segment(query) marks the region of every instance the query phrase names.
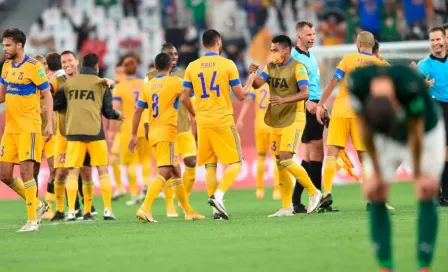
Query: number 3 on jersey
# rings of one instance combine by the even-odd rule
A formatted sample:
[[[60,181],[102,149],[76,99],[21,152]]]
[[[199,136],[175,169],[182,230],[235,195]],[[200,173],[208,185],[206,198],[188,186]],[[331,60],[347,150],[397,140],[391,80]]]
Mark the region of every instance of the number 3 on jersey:
[[[157,118],[159,114],[159,109],[158,105],[159,101],[159,97],[158,94],[154,93],[152,96],[152,110],[153,112],[152,116],[153,118]]]
[[[219,97],[220,97],[220,88],[219,84],[215,85],[215,81],[217,73],[217,71],[214,71],[212,75],[211,81],[209,87],[210,91],[216,91],[216,96]],[[200,79],[201,80],[202,92],[201,98],[209,98],[211,94],[207,93],[207,89],[204,76],[204,72],[203,74],[202,72],[198,74],[198,76]]]

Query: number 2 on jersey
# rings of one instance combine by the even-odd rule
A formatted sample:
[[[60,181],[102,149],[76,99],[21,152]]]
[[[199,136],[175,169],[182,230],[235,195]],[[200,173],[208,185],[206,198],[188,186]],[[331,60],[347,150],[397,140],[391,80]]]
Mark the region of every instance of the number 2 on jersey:
[[[260,91],[262,94],[263,95],[259,103],[259,108],[262,109],[266,109],[267,107],[263,105],[267,97],[268,91],[264,89],[261,89]]]
[[[216,96],[219,97],[220,97],[220,88],[219,84],[217,85],[215,85],[215,81],[217,73],[217,71],[214,71],[212,75],[212,77],[209,88],[211,92],[212,91],[216,91]],[[197,74],[201,81],[202,91],[201,99],[202,98],[209,98],[210,96],[211,95],[207,93],[207,88],[205,82],[204,73],[200,72],[202,73]]]
[[[152,116],[153,118],[157,118],[159,114],[159,108],[158,104],[159,102],[159,98],[158,94],[154,93],[152,96],[152,109],[153,113]]]

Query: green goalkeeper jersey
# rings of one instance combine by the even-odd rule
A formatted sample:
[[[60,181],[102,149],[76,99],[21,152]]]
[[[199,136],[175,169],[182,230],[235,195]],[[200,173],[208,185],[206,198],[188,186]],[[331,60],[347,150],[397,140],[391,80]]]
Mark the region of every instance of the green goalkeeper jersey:
[[[426,133],[435,127],[440,117],[438,108],[436,102],[432,99],[430,95],[424,79],[417,71],[407,66],[366,66],[358,69],[351,74],[348,80],[348,85],[350,93],[352,107],[357,113],[361,113],[370,96],[370,83],[376,76],[385,75],[391,78],[394,84],[395,88],[396,97],[400,104],[401,108],[396,117],[394,129],[389,135],[392,139],[402,143],[406,143],[408,136],[408,122],[410,118],[424,117],[425,131]]]

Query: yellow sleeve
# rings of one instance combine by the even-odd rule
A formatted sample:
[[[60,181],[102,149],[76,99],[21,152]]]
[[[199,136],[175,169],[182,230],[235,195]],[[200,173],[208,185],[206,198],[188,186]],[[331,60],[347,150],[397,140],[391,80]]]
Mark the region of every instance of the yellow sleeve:
[[[340,81],[344,78],[346,71],[346,65],[348,61],[347,57],[344,56],[343,58],[338,65],[335,72],[333,76],[334,77]]]
[[[299,63],[298,63],[295,68],[295,74],[296,82],[298,87],[304,86],[308,86],[309,84],[309,79],[306,67],[303,64]]]
[[[119,90],[121,90],[120,86],[121,86],[119,82],[115,87],[112,94],[113,94],[113,100],[120,101],[121,103],[122,97],[122,92]]]
[[[50,83],[50,89],[53,95],[56,94],[57,90],[58,92],[58,83],[57,78],[53,78],[50,82],[49,85]]]
[[[229,70],[229,84],[231,87],[236,86],[240,84],[241,84],[240,78],[239,76],[239,72],[234,62],[233,62],[229,60],[228,62]]]
[[[50,86],[50,84],[48,82],[45,71],[41,63],[39,62],[33,65],[33,66],[30,70],[31,77],[30,77],[32,82],[36,85],[39,90],[43,90],[49,88]]]
[[[144,90],[142,90],[139,95],[138,102],[137,101],[137,106],[141,107],[142,108],[148,109],[148,101]],[[150,83],[149,82],[145,83],[143,89],[146,89],[145,86]]]
[[[182,93],[183,89],[183,83],[181,78],[175,77],[176,83],[176,85],[175,90],[176,94],[180,95]]]
[[[183,84],[182,84],[184,88],[191,88],[191,89],[193,88],[192,81],[190,73],[192,72],[190,72],[191,68],[189,64],[185,71],[185,75],[183,80]]]
[[[269,80],[269,70],[267,65],[266,65],[263,71],[260,75],[260,76],[264,78],[267,83]]]

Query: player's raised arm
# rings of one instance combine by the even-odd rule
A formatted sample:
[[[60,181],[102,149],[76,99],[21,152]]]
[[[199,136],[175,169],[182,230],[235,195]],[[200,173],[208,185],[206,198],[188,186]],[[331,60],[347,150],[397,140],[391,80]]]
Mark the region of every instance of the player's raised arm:
[[[263,72],[258,76],[255,78],[252,84],[252,86],[254,89],[258,89],[259,88],[267,82],[268,82],[269,78],[268,70],[265,68]],[[249,73],[252,74],[252,73],[256,74],[257,70],[258,70],[259,66],[258,64],[251,63],[249,67]]]

